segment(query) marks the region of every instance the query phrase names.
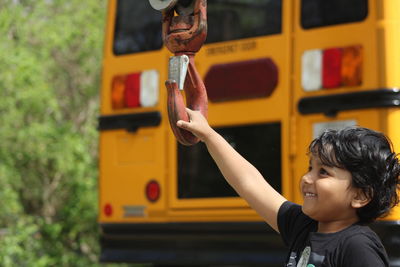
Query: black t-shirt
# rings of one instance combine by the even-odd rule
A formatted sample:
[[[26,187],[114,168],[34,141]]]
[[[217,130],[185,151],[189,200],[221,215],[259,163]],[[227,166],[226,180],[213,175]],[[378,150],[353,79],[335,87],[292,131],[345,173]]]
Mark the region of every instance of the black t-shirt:
[[[327,266],[344,267],[372,267],[389,266],[386,252],[379,238],[369,227],[355,224],[345,229],[335,233],[317,233],[318,222],[305,215],[302,211],[300,206],[287,201],[280,208],[278,215],[278,224],[279,230],[285,244],[290,247],[290,252],[286,261],[285,266],[298,267],[296,266],[313,267]]]

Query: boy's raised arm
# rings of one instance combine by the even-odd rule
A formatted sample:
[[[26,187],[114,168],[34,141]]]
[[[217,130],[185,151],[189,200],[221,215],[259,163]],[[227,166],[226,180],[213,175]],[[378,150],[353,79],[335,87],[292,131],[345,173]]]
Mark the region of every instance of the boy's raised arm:
[[[258,170],[231,147],[229,143],[209,126],[207,121],[200,112],[187,109],[190,118],[190,122],[178,121],[177,125],[182,128],[190,131],[206,144],[209,152],[227,181],[236,191],[241,197],[245,199],[254,210],[274,229],[278,232],[277,219],[278,210],[282,204],[286,199],[268,184]]]

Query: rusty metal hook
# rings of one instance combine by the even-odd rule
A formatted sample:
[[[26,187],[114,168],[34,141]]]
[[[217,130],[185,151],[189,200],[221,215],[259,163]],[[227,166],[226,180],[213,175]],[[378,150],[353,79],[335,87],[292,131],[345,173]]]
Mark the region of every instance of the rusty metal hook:
[[[194,60],[195,53],[199,51],[206,38],[207,32],[207,15],[206,11],[207,5],[207,0],[175,0],[160,4],[165,7],[162,11],[163,17],[163,41],[166,46],[175,56],[170,58],[169,73],[169,79],[165,82],[168,94],[168,110],[170,126],[178,141],[184,145],[194,145],[200,140],[190,132],[177,127],[176,122],[180,120],[190,121],[185,108],[184,100],[180,90],[184,89],[187,107],[191,109],[200,111],[207,118],[207,93],[203,82],[195,67]],[[179,16],[174,16],[176,12]]]
[[[180,92],[179,84],[182,80],[168,79],[165,84],[167,88],[168,96],[168,110],[170,126],[174,134],[179,142],[184,145],[192,145],[197,143],[200,140],[190,132],[186,130],[177,127],[176,123],[179,120],[189,121],[189,117],[186,111],[182,94]],[[194,54],[183,55],[188,59],[187,77],[184,81],[184,86],[187,107],[193,110],[199,110],[206,118],[208,111],[206,90],[204,84],[197,71],[194,64]]]

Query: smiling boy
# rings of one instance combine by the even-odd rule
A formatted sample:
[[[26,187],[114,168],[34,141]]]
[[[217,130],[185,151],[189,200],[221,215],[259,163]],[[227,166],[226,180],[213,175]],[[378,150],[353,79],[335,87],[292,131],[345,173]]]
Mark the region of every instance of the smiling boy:
[[[327,131],[311,143],[309,148],[310,164],[308,172],[301,179],[301,189],[304,199],[303,207],[290,202],[272,188],[254,166],[236,152],[222,137],[209,126],[206,119],[198,112],[187,109],[191,122],[178,121],[177,126],[190,131],[205,143],[209,152],[227,181],[273,229],[280,233],[285,243],[291,249],[284,266],[353,266],[388,266],[388,257],[378,237],[366,224],[388,213],[391,207],[398,203],[397,189],[399,185],[400,166],[396,156],[393,152],[389,141],[381,134],[368,129],[355,127],[337,131]]]
[[[311,156],[309,171],[303,177],[301,181],[301,189],[303,194],[304,202],[302,208],[303,213],[319,222],[318,227],[319,232],[336,232],[341,230],[349,225],[355,224],[358,220],[355,209],[365,205],[367,200],[366,198],[361,199],[357,198],[358,191],[351,187],[351,174],[346,170],[335,167],[329,167],[320,162],[320,160],[314,156]]]

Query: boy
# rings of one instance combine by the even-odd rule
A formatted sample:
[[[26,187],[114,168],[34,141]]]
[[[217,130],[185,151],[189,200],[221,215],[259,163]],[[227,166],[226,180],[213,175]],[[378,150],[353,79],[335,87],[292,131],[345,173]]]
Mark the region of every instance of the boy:
[[[343,266],[374,266],[389,266],[387,254],[379,239],[373,231],[362,225],[384,215],[398,203],[397,189],[399,185],[400,166],[396,156],[392,151],[389,141],[381,134],[365,128],[350,128],[339,131],[327,131],[311,143],[309,148],[310,164],[308,172],[302,177],[301,188],[305,202],[302,207],[288,201],[270,186],[255,167],[238,154],[224,139],[209,126],[206,119],[198,112],[187,109],[191,122],[178,121],[177,126],[190,131],[206,144],[207,148],[226,180],[274,230],[280,233],[285,243],[291,247],[285,266]]]

